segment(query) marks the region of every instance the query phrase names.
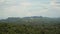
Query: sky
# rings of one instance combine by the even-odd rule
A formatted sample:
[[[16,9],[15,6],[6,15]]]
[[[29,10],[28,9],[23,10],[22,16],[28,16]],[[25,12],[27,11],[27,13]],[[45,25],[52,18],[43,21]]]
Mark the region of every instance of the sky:
[[[38,16],[51,17],[60,17],[60,0],[0,0],[0,20],[1,18],[14,17],[20,17],[33,16]]]

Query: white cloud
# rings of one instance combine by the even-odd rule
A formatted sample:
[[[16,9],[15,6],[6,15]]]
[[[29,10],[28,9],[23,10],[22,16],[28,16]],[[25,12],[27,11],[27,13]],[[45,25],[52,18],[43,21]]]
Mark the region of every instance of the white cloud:
[[[5,16],[18,16],[21,17],[21,16],[33,16],[33,15],[41,15],[49,10],[44,8],[48,8],[47,6],[48,6],[47,4],[42,4],[42,3],[40,5],[39,4],[36,4],[34,3],[33,4],[28,2],[21,2],[21,3],[19,3],[19,5],[12,5],[12,6],[5,8],[4,12],[5,11]],[[39,6],[39,7],[42,6],[43,8],[40,8],[40,9],[37,8],[35,8]],[[32,6],[36,6],[36,7],[32,7]],[[32,12],[30,12],[31,10]],[[32,8],[34,8],[32,9]],[[32,7],[32,8],[31,7]],[[30,9],[29,8],[30,8]],[[40,10],[41,9],[41,10]]]
[[[53,7],[54,7],[54,10],[55,8],[57,9],[54,3],[53,2],[50,2],[50,4],[48,3],[46,4],[46,3],[42,3],[42,1],[40,2],[39,1],[33,1],[33,2],[31,2],[26,0],[6,0],[6,3],[2,6],[3,7],[2,9],[4,10],[3,13],[0,14],[3,14],[4,13],[4,17],[12,16],[12,17],[17,16],[17,17],[23,17],[23,16],[35,16],[35,15],[39,15],[39,16],[42,15],[42,16],[49,16],[49,15],[51,16],[57,13],[53,13],[54,11],[51,10],[53,9]],[[3,0],[0,1],[0,2],[3,2]],[[59,11],[60,11],[60,8],[59,8]],[[54,6],[52,7],[53,4]],[[32,0],[31,1],[32,1]],[[57,11],[57,10],[56,10]],[[52,11],[52,12],[51,12]],[[2,16],[3,17],[3,16]]]
[[[28,1],[26,0],[20,0],[23,1]]]
[[[26,15],[27,16],[31,16],[34,15],[30,12],[27,12]]]
[[[19,5],[24,9],[28,9],[27,8],[32,6],[32,4],[28,2],[23,2]]]
[[[0,0],[0,3],[6,1],[4,0]]]
[[[24,6],[30,6],[32,4],[28,2],[22,2],[21,5]]]

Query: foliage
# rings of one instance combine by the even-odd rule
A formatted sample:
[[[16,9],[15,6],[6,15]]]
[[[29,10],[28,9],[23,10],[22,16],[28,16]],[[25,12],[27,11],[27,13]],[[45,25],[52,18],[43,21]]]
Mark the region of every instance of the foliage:
[[[30,18],[27,19],[27,18],[23,18],[22,19],[20,18],[20,19],[15,20],[15,17],[13,21],[11,19],[10,20],[0,20],[0,34],[60,34],[60,19],[56,19],[56,18],[44,18],[42,17],[42,18],[36,18],[36,17],[30,19]],[[14,20],[16,21],[14,22]],[[12,18],[13,19],[13,18]],[[11,20],[11,21],[10,20]]]

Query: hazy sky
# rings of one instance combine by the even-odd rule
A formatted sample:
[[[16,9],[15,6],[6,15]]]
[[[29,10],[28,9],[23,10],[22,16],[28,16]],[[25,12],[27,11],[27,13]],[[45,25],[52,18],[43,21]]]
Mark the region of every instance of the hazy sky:
[[[60,5],[60,0],[0,0],[0,18],[15,17],[19,17],[32,16],[41,16],[54,17],[60,17],[60,7],[59,3]]]

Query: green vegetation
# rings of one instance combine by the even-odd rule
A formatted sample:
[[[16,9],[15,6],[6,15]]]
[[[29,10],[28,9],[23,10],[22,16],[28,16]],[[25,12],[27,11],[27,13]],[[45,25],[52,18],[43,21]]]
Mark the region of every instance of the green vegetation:
[[[11,18],[13,19],[9,18],[11,19],[0,20],[0,34],[60,34],[60,18],[45,18],[47,17],[41,18],[43,17],[39,18],[41,17],[35,18],[37,17],[33,18],[27,18],[29,17],[25,18]]]

